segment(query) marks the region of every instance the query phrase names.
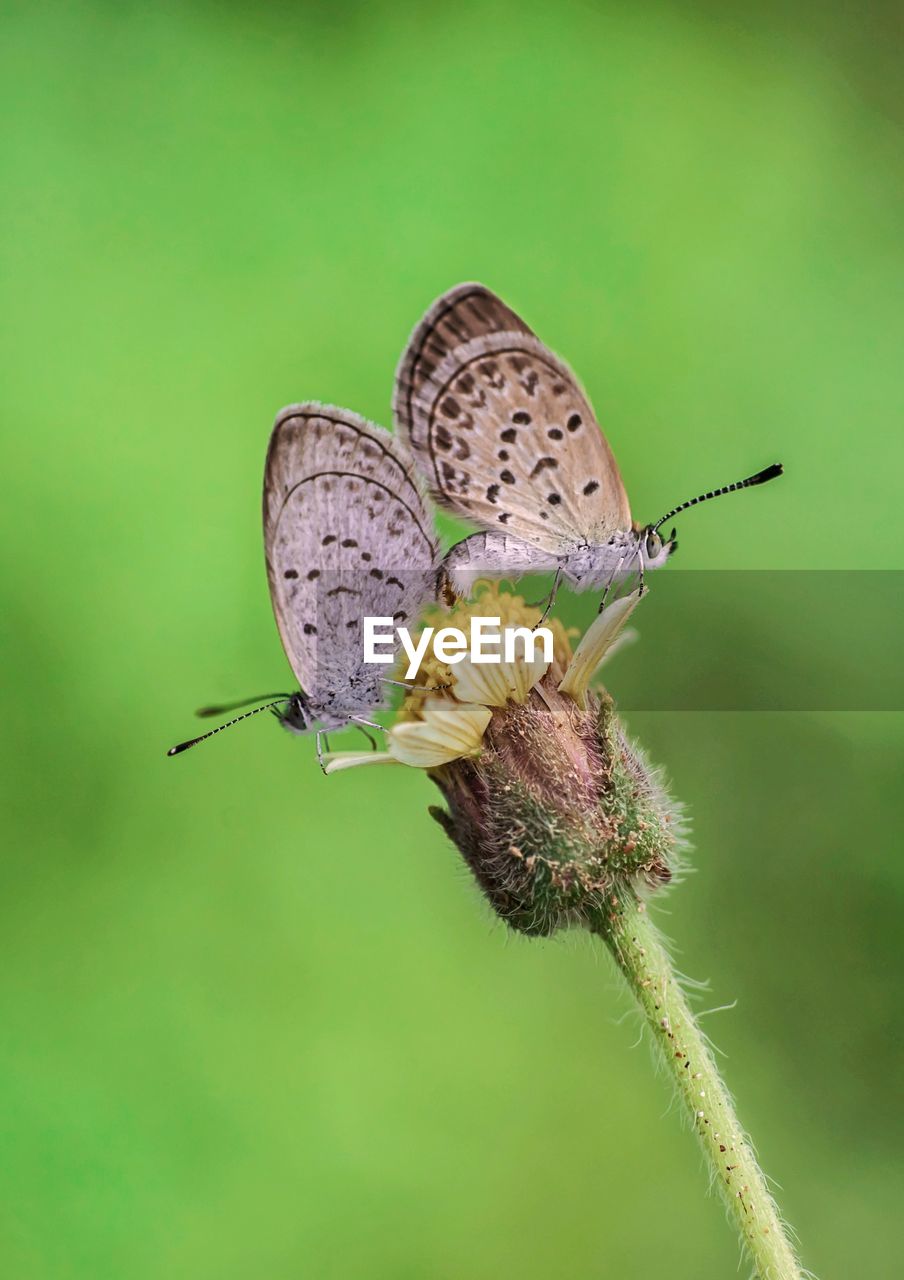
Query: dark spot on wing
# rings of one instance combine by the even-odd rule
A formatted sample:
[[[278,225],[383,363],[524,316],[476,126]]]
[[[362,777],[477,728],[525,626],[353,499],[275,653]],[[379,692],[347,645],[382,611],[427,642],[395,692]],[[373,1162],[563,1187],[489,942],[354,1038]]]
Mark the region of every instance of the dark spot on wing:
[[[515,476],[507,469],[500,472],[500,480],[507,484],[515,484]]]
[[[310,570],[307,575],[307,580],[312,581],[316,580],[320,575],[320,570],[315,568]]]
[[[509,521],[510,517],[510,513],[504,512],[499,515],[498,520],[501,523],[505,524]]]
[[[582,419],[579,414],[575,413],[568,418],[566,425],[569,432],[574,432],[579,429],[582,424]]]
[[[516,440],[517,434],[514,428],[507,428],[501,432],[500,437],[501,440],[507,443],[512,443]]]
[[[558,467],[558,461],[554,458],[550,456],[544,456],[537,461],[530,475],[530,479],[532,480],[543,471],[547,469],[554,469]]]
[[[504,449],[498,451],[497,456],[499,460],[504,461],[508,461],[510,456],[508,451]]]
[[[584,487],[582,491],[584,495],[588,496],[595,492],[600,487],[598,482],[595,480],[590,480]]]
[[[547,500],[550,505],[559,505],[561,502],[561,495],[556,492],[551,492],[548,496]]]
[[[557,441],[563,439],[564,434],[562,430],[556,427],[549,429],[547,433],[549,438]]]
[[[337,537],[334,535],[326,535],[322,540],[322,546],[328,546],[337,541]]]
[[[284,571],[284,578],[289,579],[298,579],[298,574],[297,570],[293,569],[288,570]]]
[[[317,631],[316,627],[313,623],[306,622],[303,626],[303,633],[306,635],[316,635]]]
[[[487,488],[486,495],[487,500],[491,503],[495,503],[497,499],[500,487],[498,484],[492,484]]]
[[[353,548],[358,546],[357,540],[352,538],[347,538],[342,540],[341,545],[344,548]]]
[[[442,401],[441,408],[444,414],[449,417],[457,417],[460,412],[460,407],[457,401],[452,396],[448,396]]]
[[[520,410],[512,413],[512,421],[517,424],[522,425],[528,425],[532,421],[530,416],[526,411]]]
[[[433,438],[437,448],[446,451],[450,449],[452,444],[452,438],[450,433],[446,427],[441,424],[437,424],[433,433]]]
[[[372,558],[371,552],[363,551],[361,555],[362,562],[370,562]]]
[[[408,616],[406,611],[399,611],[393,614],[393,621],[402,621],[406,620]]]
[[[370,576],[375,579],[382,580],[384,576],[383,571],[377,568],[370,569]]]
[[[387,585],[394,585],[403,590],[404,586],[403,582],[394,576],[390,576],[387,580]]]

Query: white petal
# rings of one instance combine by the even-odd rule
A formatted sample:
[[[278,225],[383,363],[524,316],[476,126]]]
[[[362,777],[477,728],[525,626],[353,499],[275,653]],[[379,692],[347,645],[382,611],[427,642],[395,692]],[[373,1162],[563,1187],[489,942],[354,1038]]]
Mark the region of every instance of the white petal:
[[[529,661],[522,656],[512,662],[486,663],[474,664],[467,657],[452,668],[454,684],[453,689],[455,697],[462,701],[477,703],[490,707],[503,707],[510,698],[523,704],[530,690],[545,674],[549,666],[542,656],[542,646],[538,643],[533,650],[533,658]]]
[[[600,613],[582,638],[569,664],[559,690],[574,699],[579,705],[583,705],[585,694],[591,679],[601,663],[612,650],[624,625],[640,598],[639,592],[635,591],[626,596],[615,600]]]
[[[423,705],[424,720],[402,722],[393,727],[389,735],[389,746],[392,756],[402,763],[421,768],[432,768],[459,758],[476,754],[480,749],[483,736],[492,714],[488,708],[471,703],[464,703],[428,697]]]
[[[376,764],[398,764],[397,760],[387,752],[369,751],[367,752],[346,752],[324,753],[323,758],[325,773],[331,774],[355,767]]]

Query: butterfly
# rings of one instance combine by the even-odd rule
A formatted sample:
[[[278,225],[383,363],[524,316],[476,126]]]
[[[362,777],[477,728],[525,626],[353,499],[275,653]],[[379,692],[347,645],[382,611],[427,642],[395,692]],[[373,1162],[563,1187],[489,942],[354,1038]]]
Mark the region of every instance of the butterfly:
[[[364,661],[363,626],[364,617],[392,618],[395,627],[415,622],[423,606],[436,597],[439,581],[439,555],[421,483],[403,445],[385,430],[348,410],[312,402],[288,406],[277,415],[267,452],[263,491],[264,544],[271,602],[284,650],[301,688],[169,750],[174,755],[259,711],[274,709],[285,728],[298,733],[317,732],[317,758],[323,766],[322,744],[327,731],[351,725],[381,727],[369,718],[385,698],[384,685],[400,683],[386,678],[379,666]],[[221,714],[242,703],[201,710],[200,715]]]
[[[487,573],[502,576],[555,571],[547,613],[563,578],[579,591],[610,587],[616,577],[637,570],[642,593],[644,571],[661,567],[676,549],[675,531],[664,540],[659,528],[680,512],[700,502],[771,480],[783,471],[778,463],[748,478],[681,503],[654,524],[642,526],[634,522],[615,458],[587,397],[573,373],[496,294],[478,283],[463,283],[435,300],[412,334],[397,369],[393,405],[397,433],[408,443],[433,497],[443,509],[482,528],[453,547],[444,561],[450,580],[459,591],[466,591],[472,579]]]

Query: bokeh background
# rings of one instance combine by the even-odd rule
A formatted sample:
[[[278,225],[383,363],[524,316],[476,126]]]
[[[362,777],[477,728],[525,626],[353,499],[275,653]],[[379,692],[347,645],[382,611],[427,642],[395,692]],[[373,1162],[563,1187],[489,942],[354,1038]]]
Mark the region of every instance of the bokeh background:
[[[317,396],[387,422],[393,368],[409,330],[433,296],[459,279],[480,278],[503,294],[580,373],[597,405],[640,517],[780,458],[788,470],[780,484],[687,515],[669,584],[638,619],[642,642],[612,664],[609,686],[642,706],[644,681],[678,653],[704,689],[710,669],[770,700],[770,672],[794,664],[843,691],[863,666],[845,590],[818,617],[790,591],[738,590],[745,570],[881,570],[881,599],[902,568],[900,136],[893,82],[900,51],[893,11],[808,5],[610,4],[104,4],[7,4],[0,47],[2,334],[3,827],[0,994],[0,1267],[17,1280],[126,1278],[624,1276],[684,1280],[735,1274],[737,1246],[606,960],[582,937],[528,943],[495,924],[425,807],[435,799],[427,779],[404,769],[320,776],[310,742],[283,734],[265,716],[176,761],[164,749],[193,730],[192,707],[285,684],[287,669],[270,612],[260,546],[259,487],[269,424],[282,403]],[[901,715],[881,710],[839,713],[832,702],[791,711],[679,712],[652,706],[627,718],[693,815],[696,870],[659,913],[687,974],[711,981],[707,1027],[810,1267],[822,1277],[898,1274],[895,1109],[900,1089]],[[731,570],[728,607],[683,608],[680,574]],[[870,670],[897,676],[899,609],[870,659]]]

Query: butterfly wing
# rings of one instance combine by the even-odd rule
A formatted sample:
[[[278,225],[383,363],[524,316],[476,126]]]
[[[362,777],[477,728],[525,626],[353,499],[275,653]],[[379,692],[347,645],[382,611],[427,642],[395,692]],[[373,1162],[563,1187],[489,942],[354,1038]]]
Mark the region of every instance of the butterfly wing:
[[[263,506],[266,561],[272,604],[286,654],[300,684],[318,706],[331,708],[338,717],[361,713],[380,702],[380,683],[389,668],[363,662],[363,617],[394,617],[397,625],[413,625],[424,604],[434,596],[438,555],[420,484],[402,445],[384,430],[348,410],[312,403],[289,406],[276,417],[265,467]]]
[[[519,332],[530,335],[531,331],[517,315],[489,290],[477,283],[466,283],[456,286],[439,297],[428,310],[411,336],[397,368],[394,407],[395,419],[406,427],[411,422],[413,400],[440,365],[454,350],[477,338],[500,332]]]
[[[534,545],[553,552],[572,541],[599,541],[610,532],[631,527],[630,509],[615,459],[598,425],[592,407],[574,375],[495,294],[478,284],[458,285],[434,303],[412,335],[397,371],[394,404],[397,429],[410,445],[418,465],[438,503],[453,514],[493,530],[502,526]]]

